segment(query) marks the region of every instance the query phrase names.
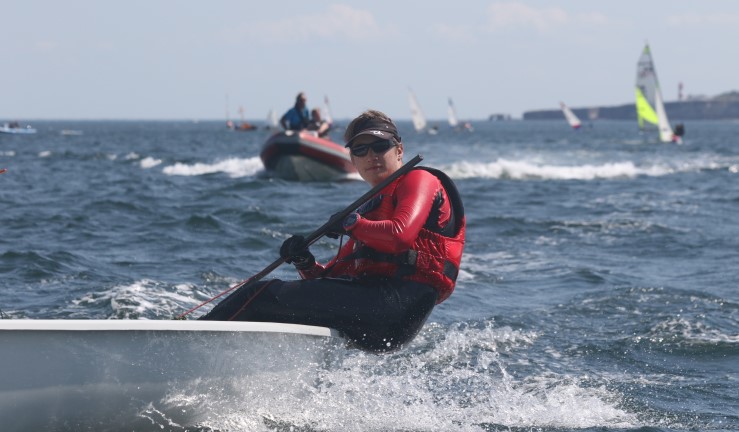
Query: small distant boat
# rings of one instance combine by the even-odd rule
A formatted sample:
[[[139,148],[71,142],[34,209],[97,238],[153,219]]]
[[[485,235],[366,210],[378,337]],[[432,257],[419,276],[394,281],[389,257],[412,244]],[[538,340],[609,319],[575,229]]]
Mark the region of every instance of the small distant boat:
[[[79,136],[83,135],[83,132],[79,130],[72,130],[66,129],[60,131],[60,135],[67,136]]]
[[[425,130],[427,123],[424,115],[413,91],[409,87],[409,102],[411,114],[412,121],[416,132],[421,132]]]
[[[597,107],[593,107],[588,110],[588,117],[590,121],[594,121],[598,119],[599,117],[599,108]]]
[[[453,103],[451,98],[448,98],[448,121],[449,125],[453,128],[456,128],[459,124],[459,123]]]
[[[267,115],[265,128],[267,129],[276,130],[280,128],[279,126],[279,122],[277,113],[274,109],[270,109]]]
[[[329,100],[327,95],[325,95],[324,98],[324,107],[323,118],[329,125],[333,125],[333,118],[331,112]]]
[[[249,131],[258,130],[257,126],[251,124],[244,120],[244,111],[243,106],[239,106],[240,122],[239,124],[235,124],[229,120],[226,124],[229,124],[230,129],[238,131]]]
[[[21,127],[18,122],[9,122],[11,123],[6,123],[0,126],[0,133],[13,134],[34,134],[38,131],[29,125],[24,126],[26,127]]]
[[[573,113],[571,109],[562,102],[560,102],[560,107],[568,123],[572,128],[576,130],[580,128],[582,124],[578,117]]]
[[[460,123],[457,116],[455,107],[451,98],[448,98],[448,122],[451,128],[458,130],[465,130],[471,132],[473,129],[471,123],[467,122]]]
[[[226,117],[226,125],[229,130],[240,131],[252,131],[258,129],[257,127],[249,123],[244,120],[244,111],[243,106],[239,106],[239,112],[241,121],[238,125],[230,119],[229,106],[228,98],[228,94],[226,94],[226,101],[225,105]]]
[[[637,65],[636,88],[636,107],[639,129],[644,132],[657,126],[660,142],[668,142],[682,143],[682,136],[685,128],[681,125],[677,125],[675,131],[671,128],[664,105],[663,99],[649,45],[646,44],[639,58]]]
[[[348,149],[341,145],[327,139],[317,137],[315,133],[308,131],[284,131],[272,135],[263,146],[260,157],[266,169],[282,179],[297,181],[326,181],[347,180],[357,173],[356,168],[352,164]]]
[[[238,124],[235,124],[231,123],[230,129],[237,131],[249,131],[258,130],[257,126],[251,124],[247,122],[242,122]]]
[[[0,346],[4,347],[0,360],[0,415],[3,431],[80,430],[151,430],[152,425],[139,415],[150,408],[175,422],[187,425],[218,412],[210,411],[219,405],[199,404],[187,398],[173,401],[171,396],[196,394],[208,398],[242,398],[238,383],[245,386],[252,380],[258,382],[277,373],[295,371],[310,374],[310,364],[320,364],[330,346],[341,340],[337,332],[329,328],[290,324],[228,321],[170,320],[51,320],[8,319],[0,321]]]

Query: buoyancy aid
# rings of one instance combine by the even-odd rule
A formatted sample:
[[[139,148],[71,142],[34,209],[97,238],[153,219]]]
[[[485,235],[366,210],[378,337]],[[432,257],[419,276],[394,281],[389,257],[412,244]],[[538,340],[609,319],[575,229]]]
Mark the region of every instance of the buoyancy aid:
[[[459,269],[464,245],[466,224],[463,206],[460,195],[451,179],[441,171],[432,168],[417,167],[434,175],[440,183],[440,187],[434,189],[435,193],[427,198],[434,201],[423,226],[409,249],[399,253],[388,253],[379,251],[354,238],[352,249],[349,254],[341,253],[335,264],[342,264],[342,273],[358,277],[370,275],[387,275],[415,281],[433,286],[439,293],[438,304],[450,296],[454,288]],[[406,179],[406,175],[387,186],[377,197],[357,211],[367,220],[381,221],[391,219],[398,204],[395,188]],[[439,225],[441,213],[449,213],[443,226]]]

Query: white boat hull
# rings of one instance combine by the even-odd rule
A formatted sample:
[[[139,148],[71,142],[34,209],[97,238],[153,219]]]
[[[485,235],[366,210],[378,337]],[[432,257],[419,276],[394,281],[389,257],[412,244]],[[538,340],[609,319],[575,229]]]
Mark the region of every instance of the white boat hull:
[[[35,134],[37,131],[29,126],[23,127],[11,127],[7,125],[0,125],[0,133],[13,134]]]
[[[324,360],[329,346],[339,340],[335,331],[327,328],[270,323],[199,321],[97,320],[0,320],[0,417],[3,431],[50,430],[122,430],[152,423],[151,416],[156,415],[180,425],[193,425],[204,419],[219,415],[212,410],[218,400],[239,399],[249,387],[276,373],[290,377],[294,374],[306,380]]]

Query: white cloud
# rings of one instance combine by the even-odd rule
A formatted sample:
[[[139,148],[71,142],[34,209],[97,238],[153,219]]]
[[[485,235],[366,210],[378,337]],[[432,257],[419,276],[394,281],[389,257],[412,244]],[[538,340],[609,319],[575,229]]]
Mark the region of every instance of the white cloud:
[[[595,12],[581,13],[570,15],[564,9],[553,7],[536,8],[523,3],[515,2],[497,2],[490,5],[487,10],[489,30],[498,31],[512,29],[528,29],[532,28],[542,32],[567,25],[601,25],[607,23],[607,18],[602,14]]]
[[[346,5],[335,4],[330,6],[324,11],[307,15],[287,17],[277,20],[246,24],[242,27],[228,32],[230,37],[245,38],[251,41],[286,43],[303,42],[315,39],[346,38],[357,40],[376,38],[382,37],[387,31],[380,28],[371,12],[364,10],[356,9]]]

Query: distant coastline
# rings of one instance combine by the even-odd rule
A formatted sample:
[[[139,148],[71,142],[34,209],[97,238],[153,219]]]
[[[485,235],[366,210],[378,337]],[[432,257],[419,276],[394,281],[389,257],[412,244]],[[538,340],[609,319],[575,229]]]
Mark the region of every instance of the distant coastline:
[[[731,91],[714,97],[690,97],[682,101],[665,102],[665,108],[670,119],[674,121],[695,120],[712,120],[739,119],[739,91]],[[584,121],[588,119],[622,120],[631,120],[636,121],[636,113],[634,102],[616,106],[600,106],[581,108],[570,108],[578,117]],[[523,120],[562,120],[563,116],[561,109],[552,109],[548,110],[539,110],[527,111],[523,113]]]

